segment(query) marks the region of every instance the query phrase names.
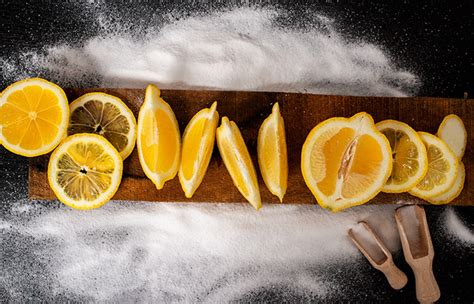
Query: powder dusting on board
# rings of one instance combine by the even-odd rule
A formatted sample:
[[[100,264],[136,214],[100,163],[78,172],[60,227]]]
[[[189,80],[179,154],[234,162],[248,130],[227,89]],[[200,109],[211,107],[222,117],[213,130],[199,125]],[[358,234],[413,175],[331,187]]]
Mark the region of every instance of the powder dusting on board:
[[[97,210],[83,212],[72,210],[58,203],[28,202],[22,201],[15,204],[9,215],[0,222],[3,257],[0,261],[2,287],[9,298],[24,301],[37,297],[58,301],[72,299],[79,301],[140,302],[205,302],[214,303],[249,299],[263,290],[272,290],[291,303],[298,299],[313,301],[353,292],[349,286],[338,283],[336,273],[345,266],[354,275],[357,261],[364,261],[347,236],[347,229],[362,219],[372,225],[392,253],[399,250],[399,240],[394,221],[394,206],[361,206],[334,215],[318,206],[265,205],[259,213],[249,205],[209,204],[167,204],[112,202]],[[0,59],[4,79],[14,80],[34,76],[42,76],[65,86],[105,86],[142,87],[151,82],[163,88],[198,88],[311,92],[332,94],[406,96],[415,92],[420,82],[415,75],[394,65],[387,54],[376,45],[360,41],[348,41],[330,18],[319,16],[303,30],[278,26],[277,19],[286,13],[273,9],[241,8],[174,19],[157,26],[124,31],[107,16],[116,14],[102,4],[92,2],[83,9],[88,14],[95,14],[103,33],[77,42],[54,45]],[[9,155],[3,161],[17,161]],[[15,201],[16,194],[7,200]]]

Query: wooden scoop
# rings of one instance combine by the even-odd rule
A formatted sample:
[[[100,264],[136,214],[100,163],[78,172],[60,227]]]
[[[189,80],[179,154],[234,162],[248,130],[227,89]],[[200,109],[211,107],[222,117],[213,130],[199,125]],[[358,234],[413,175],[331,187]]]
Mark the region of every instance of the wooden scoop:
[[[396,210],[395,216],[399,232],[405,258],[407,262],[411,267],[415,275],[416,289],[416,295],[419,302],[424,303],[432,303],[436,301],[440,298],[440,290],[433,273],[432,264],[434,253],[433,247],[425,212],[422,206],[415,205],[402,206]]]
[[[373,267],[384,273],[391,287],[397,290],[403,288],[407,282],[407,277],[393,262],[392,255],[377,235],[366,222],[359,222],[356,227],[350,229],[348,233],[351,239],[368,260]]]

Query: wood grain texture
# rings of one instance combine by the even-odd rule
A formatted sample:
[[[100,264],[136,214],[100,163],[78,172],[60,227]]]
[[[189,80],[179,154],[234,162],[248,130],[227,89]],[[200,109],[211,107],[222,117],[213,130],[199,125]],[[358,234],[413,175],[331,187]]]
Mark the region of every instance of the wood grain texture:
[[[466,167],[466,179],[464,189],[460,196],[450,204],[455,205],[474,205],[474,191],[473,187],[474,171],[473,147],[470,143],[474,142],[474,99],[453,99],[422,97],[408,98],[338,96],[290,93],[174,90],[162,90],[162,98],[172,106],[178,120],[181,133],[194,114],[204,107],[209,107],[213,101],[218,101],[218,110],[220,117],[227,116],[239,126],[257,168],[256,145],[258,130],[262,122],[270,114],[273,102],[279,102],[282,115],[285,120],[288,149],[289,170],[288,189],[283,203],[309,204],[316,202],[303,180],[300,168],[300,156],[302,144],[310,130],[318,123],[328,118],[336,116],[349,117],[364,110],[372,115],[376,122],[386,119],[396,119],[407,123],[417,130],[435,133],[444,116],[451,113],[459,115],[464,121],[468,135],[468,144],[463,161]],[[186,199],[177,178],[167,182],[162,190],[157,190],[152,183],[145,177],[138,160],[136,149],[124,163],[124,172],[121,186],[113,199],[118,200],[173,202],[246,202],[233,184],[215,146],[212,159],[205,177],[192,199]],[[48,185],[46,172],[49,155],[31,159],[29,173],[29,195],[31,199],[43,200],[56,199]],[[119,97],[129,106],[136,116],[144,97],[144,89],[68,89],[66,93],[70,101],[87,92],[102,91]],[[425,202],[408,194],[389,194],[381,193],[369,203],[381,204],[407,201],[425,204]],[[278,199],[269,192],[259,174],[259,182],[263,203],[277,203]]]

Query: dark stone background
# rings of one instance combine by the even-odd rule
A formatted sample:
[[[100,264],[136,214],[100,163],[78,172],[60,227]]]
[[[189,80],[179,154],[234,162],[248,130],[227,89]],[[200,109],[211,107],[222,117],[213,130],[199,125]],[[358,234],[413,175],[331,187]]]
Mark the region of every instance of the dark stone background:
[[[319,2],[308,4],[297,1],[280,1],[270,4],[259,1],[258,5],[266,6],[270,5],[289,10],[295,23],[287,26],[296,26],[306,20],[300,18],[302,12],[323,12],[333,17],[349,36],[355,39],[361,38],[382,46],[394,59],[396,63],[420,76],[422,84],[417,95],[461,98],[466,91],[473,96],[473,9],[473,1],[422,1],[381,3],[377,1],[343,1]],[[82,39],[95,35],[99,30],[96,20],[86,18],[77,11],[80,7],[69,2],[39,1],[13,1],[0,1],[0,56],[9,56],[19,51],[38,49],[46,45],[64,42],[80,43]],[[456,240],[451,239],[444,233],[439,218],[445,207],[426,207],[436,253],[434,267],[442,293],[441,302],[456,303],[474,303],[472,287],[474,280],[474,249],[456,245]],[[326,270],[334,272],[334,279],[348,284],[354,291],[347,293],[342,292],[328,302],[415,302],[414,282],[411,270],[401,257],[397,255],[396,262],[409,276],[408,286],[398,292],[391,290],[381,274],[373,271],[369,266],[353,268],[347,266],[328,265]],[[18,200],[27,198],[27,160],[8,152],[0,146],[0,215],[7,218],[11,208]],[[188,12],[209,11],[235,5],[209,2],[188,4],[169,2],[141,1],[133,5],[129,2],[108,2],[126,15],[142,14],[143,19],[135,20],[137,24],[149,22],[146,12],[159,8],[161,12],[176,11],[182,15]],[[311,302],[317,299],[286,290],[286,286],[277,286],[257,292],[250,297],[239,299],[243,302]],[[64,302],[68,295],[53,297],[35,290],[35,283],[32,279],[31,290],[24,290],[32,302]],[[6,247],[7,242],[1,245],[0,264],[2,269],[14,262],[15,249]],[[474,232],[473,207],[455,208],[455,211],[469,228]],[[2,285],[0,276],[0,302],[14,301]],[[0,89],[4,88],[11,80],[7,77],[0,80]],[[54,202],[49,202],[52,208],[58,205]]]

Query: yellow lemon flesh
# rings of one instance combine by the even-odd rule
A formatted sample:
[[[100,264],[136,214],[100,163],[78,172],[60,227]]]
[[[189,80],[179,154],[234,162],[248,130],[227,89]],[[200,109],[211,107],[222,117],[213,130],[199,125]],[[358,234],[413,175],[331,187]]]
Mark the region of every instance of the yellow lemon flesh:
[[[165,182],[174,178],[178,171],[180,158],[181,145],[179,127],[174,113],[170,106],[160,96],[160,91],[155,85],[149,85],[146,90],[145,100],[139,111],[138,120],[138,126],[137,147],[140,163],[145,174],[155,185],[158,189],[162,189]]]
[[[129,156],[135,146],[136,138],[136,121],[134,116],[130,109],[126,106],[120,98],[107,94],[99,92],[88,93],[78,98],[71,103],[70,108],[70,120],[68,130],[69,135],[80,133],[92,133],[100,135],[106,138],[119,152],[123,159]]]
[[[216,110],[217,102],[214,102],[210,108],[203,109],[193,116],[185,129],[183,137],[181,161],[179,171],[179,179],[183,190],[187,198],[191,198],[201,183],[207,170],[211,158],[215,140],[215,136],[219,115]]]
[[[392,150],[393,164],[391,175],[381,191],[392,193],[398,193],[405,192],[416,186],[422,179],[425,175],[428,169],[428,161],[426,149],[421,139],[416,131],[406,124],[402,122],[394,120],[385,120],[376,124],[377,129],[384,134],[389,141]]]
[[[454,183],[451,188],[447,191],[437,196],[433,197],[427,198],[427,201],[433,204],[439,205],[442,204],[448,204],[460,195],[463,189],[465,180],[465,168],[463,163],[459,162],[458,170],[456,179]]]
[[[466,148],[467,142],[467,132],[463,122],[459,116],[452,114],[445,117],[439,127],[437,134],[438,137],[444,141],[448,145],[460,161],[464,154]]]
[[[110,200],[119,187],[122,175],[122,158],[116,149],[103,137],[93,134],[84,134],[71,135],[66,139],[61,144],[51,155],[48,167],[48,179],[51,188],[61,202],[73,208],[86,210],[100,207]]]
[[[272,109],[272,113],[263,122],[259,130],[257,143],[258,161],[260,169],[264,182],[271,193],[275,195],[282,201],[287,189],[288,169],[287,149],[286,142],[284,122],[279,109],[279,104],[275,103]]]
[[[55,84],[40,78],[32,78],[16,82],[6,88],[2,93],[0,100],[0,141],[4,147],[14,153],[24,156],[31,157],[45,154],[53,150],[65,136],[68,124],[69,112],[68,100],[63,90]]]
[[[458,160],[456,156],[444,141],[433,135],[425,132],[418,132],[427,150],[428,162],[428,171],[422,180],[413,188],[408,192],[411,194],[420,198],[427,200],[447,192],[452,186],[456,180],[458,169]]]
[[[321,206],[335,212],[342,210],[349,207],[366,203],[380,192],[390,175],[392,167],[392,158],[390,144],[383,134],[376,129],[373,119],[369,114],[361,112],[348,119],[338,117],[329,119],[318,124],[308,135],[302,149],[301,168],[305,182]]]
[[[253,205],[255,209],[259,210],[262,206],[256,172],[249,153],[240,131],[237,126],[233,121],[229,121],[228,117],[223,117],[221,124],[216,130],[217,142],[221,157],[232,179],[234,184],[242,195]]]

